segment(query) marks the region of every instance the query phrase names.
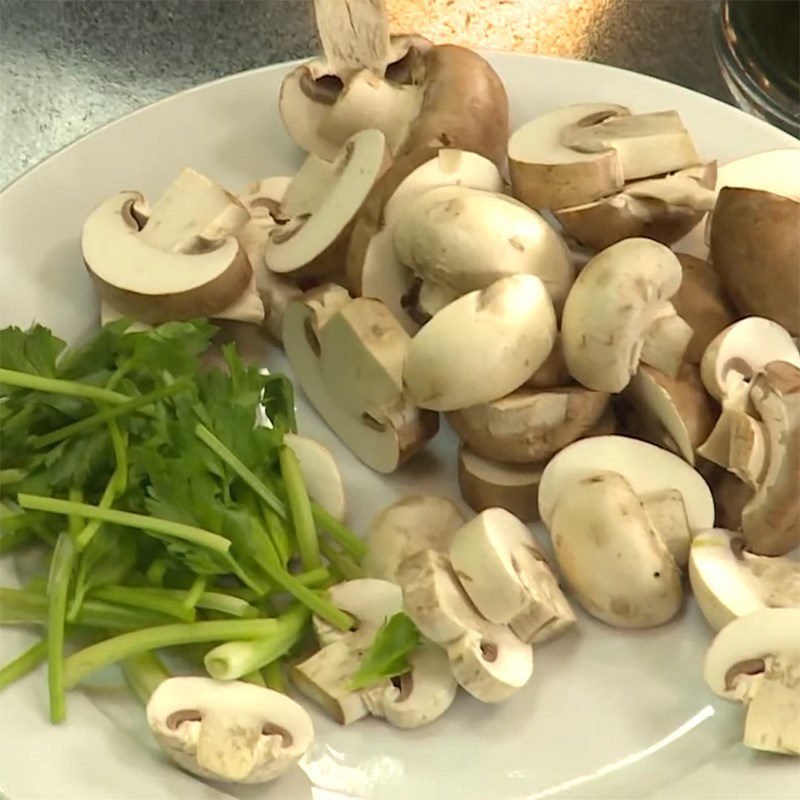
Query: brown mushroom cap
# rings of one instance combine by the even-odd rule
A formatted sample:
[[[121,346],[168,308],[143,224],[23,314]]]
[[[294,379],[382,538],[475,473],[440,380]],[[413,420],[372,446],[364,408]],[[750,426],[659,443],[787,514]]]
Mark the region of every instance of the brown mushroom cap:
[[[744,315],[756,315],[766,317],[779,323],[793,335],[800,334],[800,216],[800,201],[761,190],[745,188],[726,187],[721,190],[712,216],[710,245],[712,260],[738,310]]]

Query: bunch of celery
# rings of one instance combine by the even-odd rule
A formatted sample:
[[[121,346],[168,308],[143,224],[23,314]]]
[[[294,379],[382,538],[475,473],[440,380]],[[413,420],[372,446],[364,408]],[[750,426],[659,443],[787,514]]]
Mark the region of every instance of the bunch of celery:
[[[354,621],[326,598],[325,587],[342,578],[357,577],[365,546],[345,527],[309,500],[296,457],[283,443],[284,432],[296,430],[291,383],[282,376],[266,376],[241,361],[232,345],[222,348],[227,370],[204,368],[201,359],[216,329],[204,321],[165,324],[150,331],[132,332],[123,319],[105,327],[83,347],[69,349],[45,327],[0,330],[0,435],[3,439],[0,472],[0,556],[31,546],[47,550],[50,570],[22,589],[0,588],[0,623],[42,625],[43,640],[0,669],[0,690],[47,659],[52,721],[65,718],[65,692],[94,670],[124,659],[128,676],[135,685],[137,664],[153,664],[141,655],[173,646],[221,644],[205,655],[205,666],[213,677],[261,679],[261,668],[270,685],[281,688],[280,659],[301,641],[312,611],[344,631]],[[270,424],[255,425],[257,406],[261,405]]]

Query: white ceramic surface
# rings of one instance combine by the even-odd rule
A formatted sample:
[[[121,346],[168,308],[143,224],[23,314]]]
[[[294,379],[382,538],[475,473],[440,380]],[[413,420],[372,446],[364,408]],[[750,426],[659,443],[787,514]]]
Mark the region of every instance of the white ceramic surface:
[[[268,787],[210,787],[168,765],[148,737],[141,708],[129,697],[112,670],[90,690],[69,694],[68,722],[57,728],[47,722],[45,673],[41,670],[0,695],[0,789],[14,800],[154,800],[164,798],[263,798],[267,800],[366,798],[373,800],[527,800],[555,796],[574,798],[787,798],[800,796],[798,762],[749,751],[740,744],[743,714],[712,695],[703,684],[700,665],[711,634],[691,601],[680,618],[660,628],[636,633],[612,630],[581,615],[576,631],[537,649],[534,677],[527,687],[503,706],[485,706],[462,694],[446,716],[427,728],[403,733],[372,719],[343,730],[314,711],[317,742],[300,769]],[[0,325],[42,322],[72,340],[96,325],[96,299],[81,263],[78,242],[83,218],[102,198],[125,187],[155,195],[187,164],[235,189],[252,180],[296,168],[301,157],[283,132],[275,104],[284,65],[231,77],[172,97],[99,130],[36,167],[0,194]],[[678,109],[704,156],[725,161],[765,149],[797,146],[796,140],[731,107],[673,85],[603,66],[538,57],[490,55],[508,87],[513,126],[553,106],[586,101],[616,101],[640,111]],[[455,497],[455,438],[443,431],[425,455],[390,479],[382,479],[356,463],[307,407],[301,407],[302,430],[330,445],[341,459],[352,507],[350,522],[359,533],[376,511],[397,496],[410,491],[440,491]],[[3,662],[33,641],[29,632],[4,628],[0,637]],[[14,566],[6,558],[0,568],[3,585],[15,584]],[[271,368],[284,363],[278,353],[267,356]],[[690,248],[702,254],[702,243],[695,233]]]

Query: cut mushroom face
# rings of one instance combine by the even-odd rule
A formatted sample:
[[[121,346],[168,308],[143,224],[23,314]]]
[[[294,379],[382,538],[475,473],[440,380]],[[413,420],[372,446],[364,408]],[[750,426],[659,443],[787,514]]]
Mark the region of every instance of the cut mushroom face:
[[[465,591],[482,615],[492,622],[507,624],[525,642],[545,641],[560,634],[576,620],[537,542],[523,523],[503,508],[487,509],[470,521],[455,534],[450,550],[452,566]]]
[[[395,582],[398,568],[403,561],[424,549],[447,553],[453,535],[465,522],[463,515],[455,505],[447,499],[432,495],[414,495],[403,498],[384,509],[371,523],[365,538],[368,550],[362,565],[369,576]]]
[[[674,377],[678,370],[692,334],[691,329],[675,312],[669,300],[681,284],[681,266],[674,254],[665,246],[648,239],[628,239],[608,248],[591,260],[578,276],[567,299],[562,318],[561,339],[564,356],[571,375],[587,388],[616,393],[625,388],[641,360]]]
[[[797,722],[800,712],[800,609],[768,608],[754,612],[732,622],[718,633],[711,645],[705,659],[704,677],[711,690],[720,697],[742,703],[747,709],[743,741],[746,746],[759,750],[796,755],[800,754],[800,727]]]
[[[708,262],[679,252],[677,256],[682,266],[682,284],[670,300],[679,316],[685,320],[692,329],[693,335],[685,354],[685,358],[689,363],[699,365],[706,349],[713,339],[723,330],[735,322],[737,316],[728,298],[721,281],[715,269]]]
[[[678,566],[664,543],[654,531],[649,517],[629,482],[620,475],[609,472],[598,472],[574,481],[567,486],[556,503],[550,525],[555,552],[560,568],[581,604],[589,613],[610,625],[623,628],[643,628],[662,624],[677,615],[682,603],[682,588]]]
[[[284,437],[284,442],[297,456],[309,496],[337,520],[343,521],[346,514],[346,501],[343,481],[336,460],[328,448],[311,438],[288,432]]]
[[[546,459],[568,444],[584,435],[600,418],[608,406],[608,395],[579,387],[568,387],[547,391],[535,391],[524,388],[498,400],[448,413],[447,418],[459,437],[477,454],[488,458],[510,462],[533,463]]]
[[[549,292],[557,313],[561,308],[574,278],[574,268],[566,248],[556,233],[541,216],[522,204],[504,195],[456,186],[445,186],[430,190],[405,205],[393,226],[393,241],[398,259],[423,280],[448,288],[458,294],[485,288],[497,280],[515,274],[532,274],[540,278]]]
[[[800,607],[800,562],[788,557],[766,557],[753,555],[744,550],[744,541],[737,535],[725,530],[716,529],[699,534],[693,541],[689,561],[689,575],[694,596],[705,618],[715,630],[720,630],[734,620],[767,607]]]
[[[753,376],[761,372],[766,364],[773,361],[783,361],[800,368],[800,353],[788,332],[775,322],[759,317],[749,317],[733,324],[718,334],[712,341],[704,353],[701,364],[701,376],[707,391],[726,406],[742,410],[746,408],[749,383]]]
[[[301,278],[330,274],[341,269],[351,224],[385,165],[385,139],[379,131],[366,130],[354,135],[344,146],[330,170],[331,177],[330,184],[321,188],[317,183],[317,170],[300,171],[288,188],[283,205],[284,212],[291,211],[290,198],[301,191],[298,186],[313,181],[314,205],[310,210],[303,210],[270,232],[264,255],[267,267],[276,273]]]
[[[542,520],[552,532],[553,511],[562,495],[568,496],[570,485],[593,474],[606,471],[621,475],[629,484],[651,518],[651,523],[679,564],[684,563],[692,533],[712,528],[714,524],[714,507],[711,493],[704,479],[681,458],[653,445],[623,436],[597,436],[576,441],[555,455],[545,467],[539,489],[539,512]]]
[[[283,694],[251,684],[240,682],[220,682],[201,677],[179,677],[169,679],[160,684],[149,700],[147,710],[148,723],[156,738],[170,757],[184,769],[206,779],[248,783],[263,783],[277,778],[296,764],[312,745],[314,734],[311,718],[301,706]]]
[[[352,300],[342,287],[328,285],[307,294],[287,307],[284,317],[283,338],[285,351],[295,377],[313,406],[331,428],[359,459],[378,472],[391,473],[431,438],[438,430],[438,416],[418,409],[403,394],[395,406],[379,419],[372,418],[365,407],[360,414],[347,411],[335,400],[320,364],[320,331],[336,311]]]
[[[706,440],[714,425],[717,412],[716,405],[704,389],[698,368],[685,362],[677,377],[673,379],[646,365],[641,365],[623,395],[631,404],[635,416],[642,421],[644,431],[655,432],[655,440],[647,438],[657,444],[667,441],[675,444],[671,448],[690,464],[695,465],[695,449]]]
[[[420,407],[438,410],[453,410],[491,401],[507,394],[520,386],[536,371],[552,348],[556,332],[556,323],[552,303],[542,282],[532,275],[516,275],[496,282],[486,289],[465,295],[443,309],[412,339],[405,365],[404,380],[410,396]]]
[[[186,169],[152,207],[148,208],[141,193],[121,192],[108,199],[90,214],[82,230],[81,244],[84,261],[104,300],[121,313],[151,324],[202,317],[214,317],[237,301],[247,290],[252,278],[252,269],[244,250],[234,236],[249,218],[248,212],[230,193],[197,173]]]
[[[716,162],[704,165],[691,167],[666,176],[627,183],[620,193],[594,202],[556,211],[555,215],[567,233],[586,246],[601,250],[627,238],[646,237],[670,246],[690,232],[713,206],[716,196],[713,190],[716,177]]]

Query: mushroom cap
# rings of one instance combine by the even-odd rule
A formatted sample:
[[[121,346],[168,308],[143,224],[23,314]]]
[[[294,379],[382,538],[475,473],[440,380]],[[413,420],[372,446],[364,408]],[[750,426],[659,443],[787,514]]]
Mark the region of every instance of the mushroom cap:
[[[774,321],[759,317],[748,317],[732,324],[717,335],[708,346],[701,361],[701,376],[707,391],[718,400],[732,400],[739,397],[743,383],[762,371],[765,365],[772,361],[783,361],[800,368],[800,352],[787,331]]]
[[[687,254],[677,253],[682,269],[682,280],[680,288],[671,298],[671,302],[679,316],[689,324],[694,332],[684,357],[689,363],[699,365],[702,359],[703,354],[710,343],[721,331],[736,321],[737,315],[726,293],[721,280],[713,266],[708,262]]]
[[[621,106],[603,103],[592,103],[556,108],[516,129],[507,143],[511,180],[515,196],[533,208],[559,209],[591,202],[615,193],[622,188],[624,180],[620,163],[614,151],[609,149],[599,152],[578,151],[564,142],[565,134],[575,126],[587,126],[611,116],[630,114],[629,110]]]
[[[663,542],[654,532],[643,506],[630,483],[621,475],[611,472],[595,472],[572,481],[556,503],[549,525],[559,566],[578,600],[590,614],[611,625],[624,628],[656,627],[677,615],[682,603],[682,589],[679,569]]]
[[[645,428],[656,432],[660,439],[653,443],[660,443],[665,433],[676,446],[676,451],[692,466],[695,462],[695,449],[706,440],[714,425],[718,412],[717,406],[704,389],[698,368],[688,363],[684,363],[677,378],[672,378],[647,365],[641,365],[625,391],[625,396],[631,403],[636,414],[643,419]]]
[[[463,296],[443,309],[412,339],[405,365],[404,380],[410,396],[419,407],[437,410],[453,410],[491,401],[507,394],[520,386],[536,371],[552,348],[557,328],[552,303],[542,282],[533,275],[515,275],[495,282],[487,288]]]
[[[743,542],[738,535],[722,529],[713,529],[699,534],[693,539],[689,559],[689,575],[693,593],[704,616],[713,629],[720,630],[735,619],[767,607],[800,607],[800,563],[790,558],[756,556],[743,550]]]
[[[163,197],[159,222],[166,218],[164,234],[159,235],[154,227],[149,234],[143,235],[157,207],[149,212],[143,211],[144,197],[136,192],[120,192],[105,201],[91,213],[84,224],[81,237],[83,259],[104,300],[120,312],[147,323],[155,324],[172,320],[184,320],[200,317],[212,317],[235,302],[245,292],[252,277],[252,268],[242,247],[233,235],[223,233],[223,238],[212,240],[196,235],[189,235],[177,250],[165,249],[167,240],[174,243],[173,221]],[[174,227],[180,229],[183,209],[176,205]],[[212,224],[214,216],[226,210],[216,204],[206,218]],[[197,209],[198,219],[203,219],[202,209]]]
[[[566,387],[559,389],[536,391],[524,387],[501,399],[447,413],[447,419],[461,440],[480,456],[508,462],[533,463],[546,459],[568,444],[586,434],[600,418],[608,406],[609,395],[580,387]]]
[[[668,300],[677,291],[681,281],[681,266],[674,254],[665,246],[649,239],[635,238],[625,240],[606,249],[592,259],[578,275],[565,304],[561,324],[561,342],[566,363],[571,375],[586,387],[607,392],[620,392],[636,371],[650,329],[654,328],[665,309],[671,310]]]
[[[711,221],[710,236],[711,258],[736,307],[742,314],[759,315],[776,321],[794,335],[800,334],[800,224],[800,191],[797,199],[756,189],[726,187],[720,191]],[[761,265],[759,269],[753,269],[754,262]]]
[[[403,397],[401,403],[379,419],[370,418],[365,409],[361,416],[343,410],[333,397],[320,365],[319,331],[335,312],[352,299],[342,287],[327,285],[304,295],[287,306],[284,316],[283,333],[284,348],[295,378],[313,406],[330,427],[358,458],[378,472],[391,473],[431,438],[438,428],[438,415],[419,410]]]
[[[735,676],[737,666],[767,657],[781,655],[795,659],[800,658],[800,608],[765,608],[738,618],[722,629],[715,637],[706,655],[704,667],[704,679],[715,694],[726,699],[735,700],[737,696]]]
[[[311,719],[302,706],[281,693],[244,682],[220,682],[204,677],[176,677],[162,682],[152,695],[147,705],[148,723],[156,738],[171,758],[183,768],[203,778],[248,783],[260,783],[272,780],[296,764],[313,743],[314,733]]]
[[[539,489],[539,511],[542,521],[550,528],[555,507],[562,494],[566,493],[574,482],[595,473],[605,471],[617,473],[626,479],[637,496],[642,497],[669,489],[677,489],[682,494],[689,527],[694,532],[714,527],[714,509],[711,493],[704,479],[681,458],[652,444],[621,436],[596,436],[574,442],[554,456],[545,467]]]
[[[334,456],[328,448],[311,438],[292,433],[285,433],[284,442],[297,456],[309,497],[339,521],[343,521],[346,515],[346,498],[342,478]]]
[[[537,275],[545,285],[558,313],[574,280],[574,269],[566,247],[555,232],[542,217],[523,204],[504,195],[460,186],[442,186],[428,191],[406,204],[394,223],[393,238],[396,253],[400,261],[411,268],[419,278],[451,289],[460,294],[484,288],[500,278],[519,273]]]
[[[448,551],[452,536],[465,522],[464,516],[450,500],[433,495],[413,495],[404,497],[387,507],[372,520],[366,534],[367,553],[362,565],[369,576],[395,582],[398,568],[403,561],[421,551],[428,549],[444,553]]]
[[[569,385],[572,381],[565,362],[561,345],[560,335],[557,334],[553,347],[545,360],[528,380],[524,386],[534,389],[553,389]]]

